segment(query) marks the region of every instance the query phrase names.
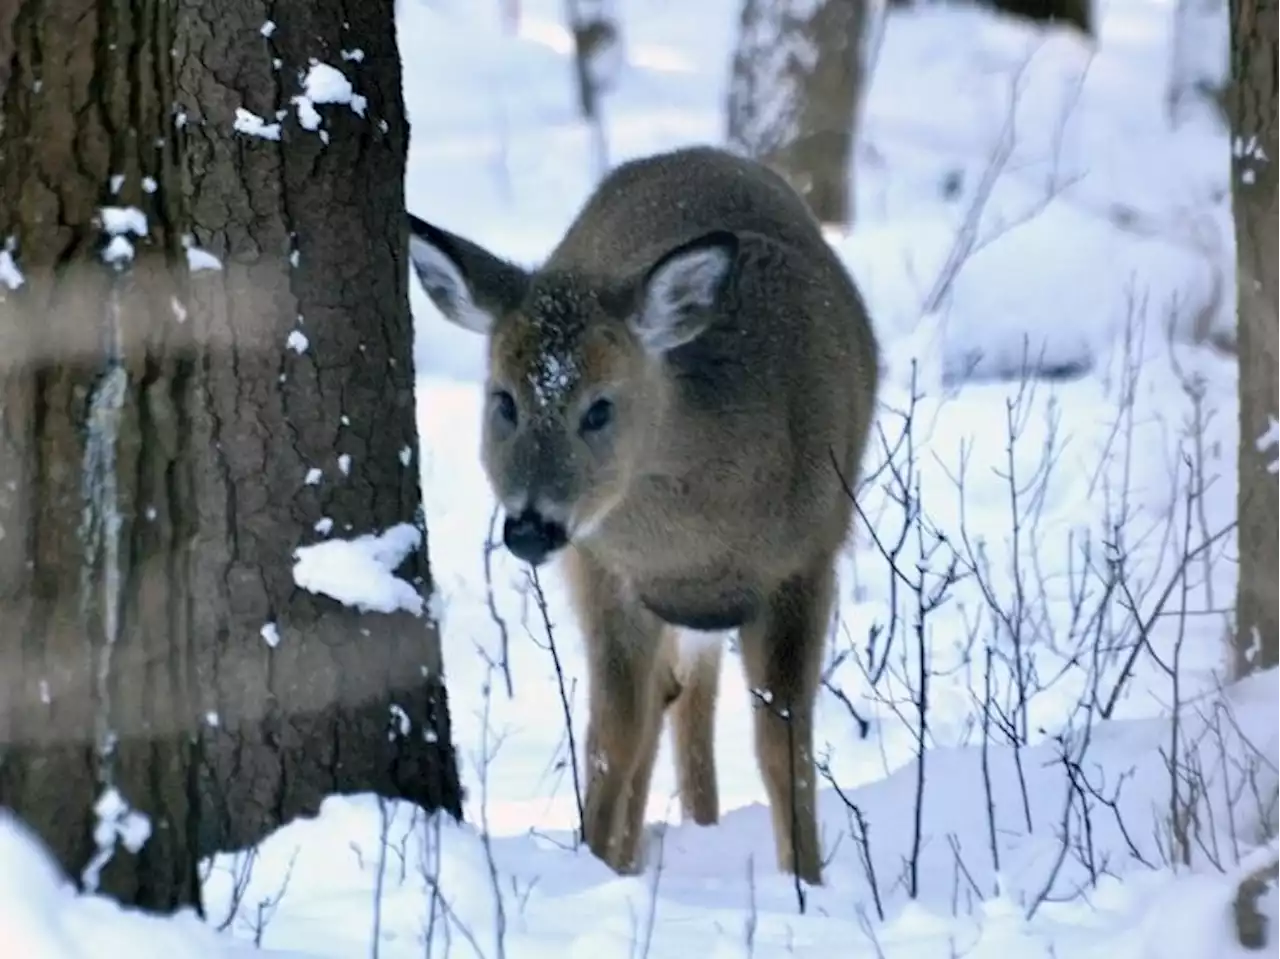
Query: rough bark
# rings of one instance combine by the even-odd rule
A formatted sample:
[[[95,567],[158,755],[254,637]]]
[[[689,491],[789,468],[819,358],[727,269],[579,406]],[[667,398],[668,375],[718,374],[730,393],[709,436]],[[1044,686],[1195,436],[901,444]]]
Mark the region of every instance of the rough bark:
[[[1278,610],[1278,519],[1277,474],[1267,468],[1277,455],[1276,448],[1257,442],[1275,427],[1278,401],[1277,339],[1280,332],[1277,291],[1277,157],[1277,7],[1273,0],[1231,0],[1230,115],[1232,127],[1232,192],[1237,250],[1237,316],[1240,365],[1239,386],[1240,439],[1238,465],[1238,544],[1240,563],[1236,601],[1236,631],[1233,654],[1237,676],[1277,665]]]
[[[7,143],[0,172],[0,241],[10,237],[25,282],[14,291],[0,285],[0,803],[17,809],[77,879],[95,852],[93,803],[109,784],[152,823],[150,836],[136,856],[119,847],[101,875],[101,888],[127,902],[162,910],[199,902],[198,861],[215,850],[244,846],[298,815],[313,814],[325,794],[370,791],[461,814],[437,634],[429,616],[359,612],[297,588],[292,578],[293,548],[325,538],[315,524],[331,519],[333,535],[356,535],[410,521],[423,531],[423,545],[397,571],[427,596],[431,588],[420,505],[402,193],[407,137],[391,1],[279,0],[269,6],[276,30],[264,37],[267,3],[247,0],[19,0],[12,22],[3,109]],[[362,116],[345,104],[317,105],[322,128],[304,129],[305,105],[292,102],[311,57],[344,71],[367,102]],[[137,207],[148,219],[122,269],[103,265],[103,206]],[[283,126],[280,141],[235,132],[238,106]],[[218,269],[201,269],[188,245],[219,258]],[[295,330],[307,337],[304,353],[286,348]],[[264,642],[265,625],[274,624],[279,644]]]
[[[861,50],[868,10],[865,0],[743,0],[737,46],[733,57],[727,109],[727,140],[734,149],[771,165],[804,197],[817,217],[824,223],[849,225],[853,218],[851,166],[861,89]]]

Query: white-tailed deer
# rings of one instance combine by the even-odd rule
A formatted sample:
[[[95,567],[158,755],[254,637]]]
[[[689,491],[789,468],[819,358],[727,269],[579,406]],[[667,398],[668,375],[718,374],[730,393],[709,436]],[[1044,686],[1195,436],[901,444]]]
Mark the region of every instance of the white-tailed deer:
[[[514,555],[534,565],[561,554],[586,645],[590,688],[583,837],[594,854],[622,873],[640,869],[644,812],[665,711],[671,708],[680,795],[685,817],[706,826],[719,818],[713,738],[723,632],[738,629],[746,677],[755,697],[755,745],[772,812],[779,867],[815,884],[822,881],[813,748],[813,714],[834,592],[835,560],[850,527],[852,505],[845,489],[856,481],[878,390],[878,346],[861,297],[801,199],[772,170],[717,149],[696,146],[625,163],[607,175],[544,264],[529,271],[410,214],[410,259],[425,289],[445,318],[488,337],[489,365],[482,445],[483,468],[506,513],[503,542]]]

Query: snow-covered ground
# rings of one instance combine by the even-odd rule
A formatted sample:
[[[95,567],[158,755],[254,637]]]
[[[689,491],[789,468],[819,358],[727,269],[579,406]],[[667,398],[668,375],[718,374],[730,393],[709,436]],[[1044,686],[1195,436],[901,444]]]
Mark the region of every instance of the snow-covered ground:
[[[833,239],[867,297],[885,352],[886,377],[855,537],[843,568],[827,686],[819,706],[827,885],[802,891],[775,869],[770,822],[754,761],[748,693],[730,654],[716,721],[722,822],[709,830],[679,823],[667,744],[654,776],[650,870],[620,879],[571,842],[576,805],[563,702],[581,743],[585,677],[579,637],[554,568],[541,576],[554,648],[523,568],[500,548],[485,558],[493,506],[477,457],[483,342],[446,324],[414,283],[424,494],[456,738],[468,792],[466,827],[364,797],[331,798],[316,819],[287,825],[247,857],[220,857],[205,884],[209,924],[136,916],[98,897],[71,895],[17,825],[0,821],[0,942],[27,944],[12,955],[248,955],[256,941],[277,955],[410,957],[818,956],[1226,959],[1235,954],[1230,907],[1238,880],[1275,851],[1278,726],[1275,670],[1223,691],[1220,676],[1234,586],[1235,364],[1195,342],[1231,334],[1234,281],[1226,133],[1208,108],[1169,92],[1221,76],[1226,4],[1100,0],[1098,46],[955,7],[895,13],[879,38],[856,160],[857,227]],[[518,35],[503,35],[498,4],[456,0],[399,0],[398,19],[412,132],[406,191],[411,211],[530,264],[550,248],[598,178],[590,133],[577,121],[559,0],[523,0]],[[720,137],[736,0],[622,0],[628,60],[606,104],[610,161]],[[378,557],[405,546],[396,530],[354,552],[368,616],[402,601]],[[332,555],[300,556],[308,589],[335,582]],[[929,683],[922,786],[918,705],[921,670]],[[1185,7],[1195,44],[1173,30],[1176,6]],[[1261,902],[1275,923],[1275,888]],[[1024,365],[1047,375],[1023,382]]]

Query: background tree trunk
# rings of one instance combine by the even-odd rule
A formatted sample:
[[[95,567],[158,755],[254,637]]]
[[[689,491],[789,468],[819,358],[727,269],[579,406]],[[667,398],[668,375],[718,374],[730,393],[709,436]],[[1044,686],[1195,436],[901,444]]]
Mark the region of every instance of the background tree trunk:
[[[580,114],[585,120],[594,121],[599,118],[599,98],[612,84],[618,67],[617,58],[621,56],[621,26],[613,0],[566,0],[566,14],[575,45],[574,67]]]
[[[985,0],[987,5],[1008,15],[1040,23],[1062,23],[1071,25],[1087,36],[1093,36],[1095,30],[1092,0]],[[904,8],[915,5],[916,0],[888,0],[888,7]]]
[[[1239,562],[1234,663],[1237,676],[1277,665],[1278,613],[1278,520],[1277,475],[1267,467],[1278,456],[1274,446],[1261,449],[1257,440],[1274,429],[1278,403],[1277,341],[1280,330],[1277,289],[1277,164],[1280,160],[1277,133],[1277,6],[1264,0],[1230,0],[1231,37],[1229,111],[1232,127],[1232,192],[1237,250],[1237,316],[1240,365],[1239,388],[1240,440],[1238,468]]]
[[[420,505],[402,178],[407,141],[391,0],[351,5],[335,0],[278,0],[273,30],[263,30],[261,4],[247,0],[23,0],[13,17],[0,188],[0,231],[26,281],[14,290],[0,281],[0,754],[0,799],[31,823],[71,874],[93,884],[95,801],[110,787],[150,821],[150,835],[135,855],[120,847],[101,874],[101,888],[125,901],[162,910],[199,902],[198,861],[214,851],[247,845],[295,816],[314,813],[325,794],[371,791],[460,814],[461,797],[450,737],[438,637],[429,615],[362,613],[297,588],[292,577],[294,547],[413,522],[424,536],[398,572],[427,596],[431,588]],[[364,101],[319,106],[294,99],[311,58],[343,71]],[[277,139],[236,132],[237,107],[282,126]],[[146,218],[103,215],[102,207],[137,208]],[[112,239],[103,222],[135,230]],[[124,818],[121,841],[137,838]]]
[[[614,0],[565,0],[565,10],[569,28],[574,38],[574,78],[580,115],[590,128],[592,160],[597,178],[603,178],[610,168],[609,150],[601,100],[614,83],[624,58],[621,23]]]
[[[993,8],[1011,16],[1039,23],[1051,24],[1055,23],[1071,25],[1087,36],[1093,36],[1094,30],[1092,4],[1091,0],[989,0]]]
[[[772,165],[806,199],[816,216],[824,223],[851,225],[853,218],[851,166],[862,84],[860,65],[867,18],[866,0],[744,0],[737,45],[733,58],[727,110],[727,139],[733,149]]]

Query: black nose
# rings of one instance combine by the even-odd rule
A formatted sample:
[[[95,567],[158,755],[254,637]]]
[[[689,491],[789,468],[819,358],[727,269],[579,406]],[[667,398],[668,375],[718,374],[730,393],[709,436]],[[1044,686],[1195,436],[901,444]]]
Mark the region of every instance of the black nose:
[[[517,517],[508,516],[504,522],[503,531],[504,544],[511,553],[521,560],[535,566],[544,562],[549,555],[564,547],[567,542],[567,533],[563,525],[546,519],[533,510],[526,510]]]

